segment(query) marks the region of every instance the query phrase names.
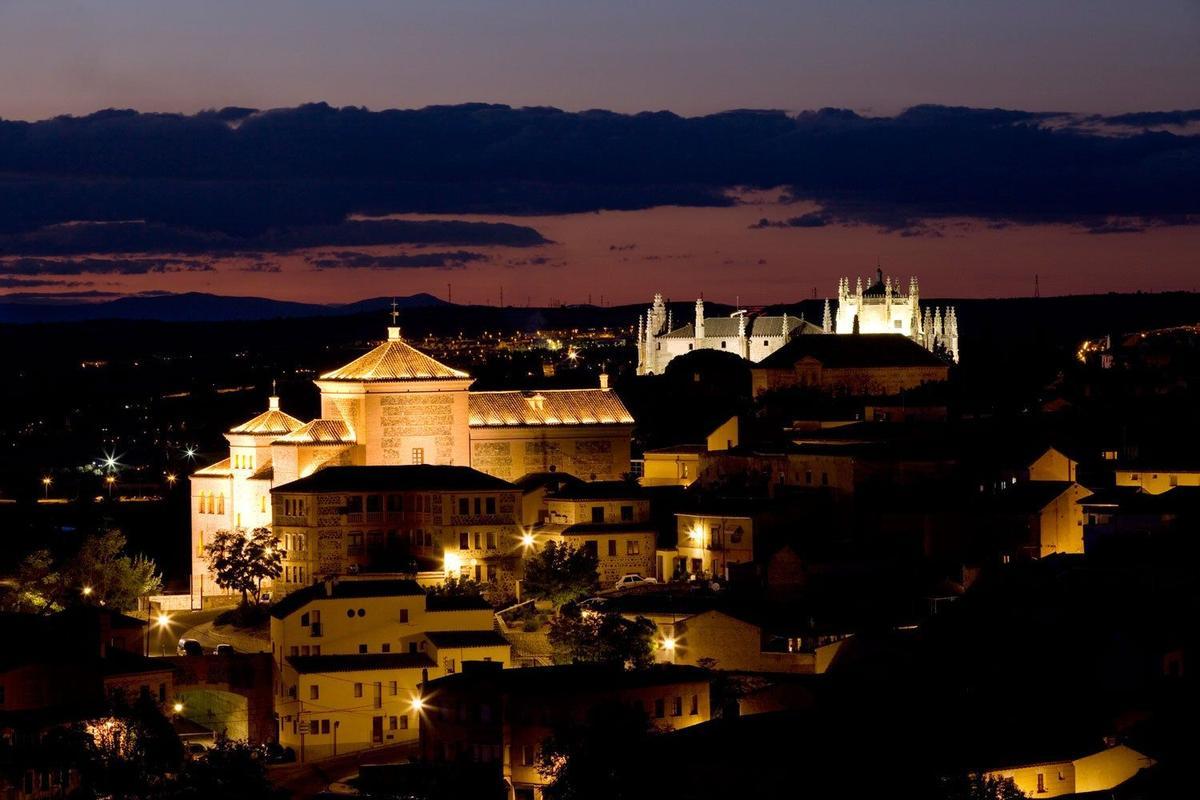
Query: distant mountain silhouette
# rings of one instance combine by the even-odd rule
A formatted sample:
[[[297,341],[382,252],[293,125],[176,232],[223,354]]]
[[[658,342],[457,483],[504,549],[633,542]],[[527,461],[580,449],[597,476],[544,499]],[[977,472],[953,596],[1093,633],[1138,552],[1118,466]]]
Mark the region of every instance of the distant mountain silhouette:
[[[129,296],[103,301],[59,301],[48,295],[10,296],[0,303],[0,323],[74,322],[104,319],[203,322],[262,320],[264,319],[345,315],[390,309],[393,297],[371,298],[347,304],[317,304],[283,301],[257,297],[225,296],[203,293],[179,293]],[[425,293],[394,298],[398,308],[404,310],[445,305],[445,301]]]

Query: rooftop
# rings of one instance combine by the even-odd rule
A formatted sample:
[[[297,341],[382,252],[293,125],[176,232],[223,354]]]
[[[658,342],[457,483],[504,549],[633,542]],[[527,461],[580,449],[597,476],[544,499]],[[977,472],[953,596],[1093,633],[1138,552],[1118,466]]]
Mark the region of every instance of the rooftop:
[[[396,466],[332,466],[321,469],[311,475],[273,488],[272,493],[370,492],[405,491],[483,491],[516,490],[513,484],[469,467],[444,465],[400,465]]]
[[[502,646],[510,645],[508,640],[498,632],[493,630],[485,631],[430,631],[425,634],[427,638],[436,648],[476,648]]]
[[[423,381],[428,380],[468,380],[471,376],[467,373],[445,365],[408,344],[401,338],[398,328],[388,328],[388,340],[344,366],[321,375],[320,380],[363,382]]]
[[[430,657],[423,653],[402,653],[349,654],[345,655],[291,656],[287,657],[288,663],[301,674],[361,671],[374,670],[420,669],[436,666]]]
[[[642,499],[642,492],[639,485],[627,481],[613,480],[611,481],[598,481],[582,482],[565,486],[554,493],[553,499],[578,500]]]
[[[424,595],[424,591],[415,581],[406,579],[340,579],[313,584],[289,594],[271,606],[270,612],[272,617],[282,619],[301,609],[310,602],[322,600],[337,600],[357,598],[409,596]]]
[[[791,369],[801,358],[812,357],[826,367],[839,368],[934,366],[948,367],[948,363],[902,334],[837,334],[831,335],[797,337],[757,364],[755,368],[776,369]]]
[[[275,441],[290,443],[318,443],[322,444],[353,443],[355,439],[347,424],[343,420],[315,419],[282,437]]]
[[[621,688],[634,688],[676,684],[686,682],[710,682],[712,677],[708,671],[695,667],[679,665],[657,665],[648,669],[630,670],[607,665],[583,664],[571,664],[558,666],[511,669],[469,669],[431,681],[429,687],[434,690],[442,690],[479,685],[493,684],[498,690],[520,693],[559,693],[580,694],[590,691],[598,692]]]
[[[469,394],[469,425],[474,427],[593,425],[633,425],[634,419],[616,393],[609,389],[589,389],[547,390],[536,392],[509,391],[473,392]]]
[[[231,428],[227,433],[234,434],[263,435],[281,435],[289,433],[300,427],[304,424],[298,419],[280,410],[277,397],[271,397],[268,409],[246,422]]]

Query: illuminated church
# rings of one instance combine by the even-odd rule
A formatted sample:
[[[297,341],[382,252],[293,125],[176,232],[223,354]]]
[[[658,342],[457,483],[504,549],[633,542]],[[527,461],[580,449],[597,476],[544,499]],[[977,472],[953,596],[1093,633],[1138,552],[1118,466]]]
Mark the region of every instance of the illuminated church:
[[[942,352],[955,362],[959,361],[958,315],[953,307],[931,309],[920,305],[917,278],[910,278],[907,291],[878,269],[876,282],[865,286],[860,276],[852,289],[849,277],[839,279],[836,318],[827,299],[821,327],[791,315],[753,315],[741,309],[726,317],[705,317],[703,299],[696,300],[694,320],[677,327],[661,294],[656,294],[650,307],[638,320],[637,351],[639,375],[661,374],[674,358],[696,350],[711,349],[733,353],[751,362],[761,362],[797,335],[814,334],[894,334],[906,336],[932,352]]]
[[[352,362],[322,374],[315,382],[321,396],[321,417],[307,423],[282,411],[277,397],[271,397],[266,411],[226,431],[230,456],[191,475],[193,595],[220,593],[207,578],[203,547],[215,531],[272,526],[272,490],[331,466],[459,465],[509,481],[533,472],[560,471],[588,480],[616,480],[629,471],[633,418],[602,375],[599,389],[471,392],[472,376],[442,363],[404,342],[398,327],[390,327],[387,340]]]

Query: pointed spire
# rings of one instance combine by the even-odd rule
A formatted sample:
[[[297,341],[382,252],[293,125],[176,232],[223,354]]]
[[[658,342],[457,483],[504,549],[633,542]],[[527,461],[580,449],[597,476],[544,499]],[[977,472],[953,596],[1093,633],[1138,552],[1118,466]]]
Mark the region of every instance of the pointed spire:
[[[827,297],[824,302],[824,306],[822,328],[824,333],[832,333],[832,320],[830,303]]]

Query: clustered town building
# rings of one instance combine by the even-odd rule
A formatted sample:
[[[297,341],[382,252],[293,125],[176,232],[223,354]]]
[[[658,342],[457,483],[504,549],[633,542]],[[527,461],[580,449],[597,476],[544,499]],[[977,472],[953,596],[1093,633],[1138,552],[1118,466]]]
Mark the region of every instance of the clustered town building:
[[[881,274],[871,286],[840,280],[836,313],[828,303],[820,326],[789,314],[706,318],[698,300],[695,320],[676,328],[661,296],[637,325],[635,379],[682,400],[717,361],[747,406],[701,409],[654,448],[606,373],[589,389],[474,391],[472,375],[427,355],[389,327],[385,342],[316,378],[321,416],[306,422],[285,412],[274,395],[263,412],[227,429],[228,456],[191,474],[191,608],[232,603],[210,574],[204,548],[219,531],[270,528],[284,554],[262,653],[149,659],[146,621],[106,612],[9,621],[7,632],[49,631],[57,646],[38,655],[15,650],[0,659],[0,739],[38,741],[21,720],[33,710],[70,714],[49,699],[69,683],[71,703],[93,706],[119,692],[146,698],[174,714],[180,736],[220,735],[276,743],[307,762],[404,745],[437,775],[495,779],[510,800],[538,799],[548,779],[541,749],[549,736],[609,705],[639,711],[656,731],[646,750],[670,787],[739,785],[749,771],[787,782],[795,748],[843,759],[872,734],[835,717],[856,683],[928,627],[950,624],[964,594],[994,570],[1046,564],[1065,582],[1082,555],[1180,530],[1200,519],[1200,465],[1122,455],[1119,445],[1087,439],[1063,443],[1042,430],[1025,435],[951,413],[959,352],[957,312],[921,306],[915,278],[906,290]],[[1156,763],[1137,738],[1066,711],[1036,721],[1054,736],[1015,739],[991,724],[1002,709],[960,717],[929,746],[958,773],[1008,779],[1030,797],[1110,791]],[[569,662],[547,642],[545,608],[521,596],[526,564],[552,542],[593,554],[600,590],[580,604],[579,613],[648,621],[652,631],[651,667]],[[1186,646],[1148,634],[1139,659],[1113,659],[1140,682],[1182,676]],[[8,782],[15,800],[41,800],[69,792],[74,778],[28,770]],[[389,773],[363,767],[362,785],[399,795],[412,789]],[[995,650],[1037,659],[1014,633]],[[1056,685],[1030,701],[1051,706],[1065,694]],[[484,586],[483,594],[449,591],[463,579]],[[699,757],[680,775],[680,752]],[[912,752],[891,739],[880,751]]]

